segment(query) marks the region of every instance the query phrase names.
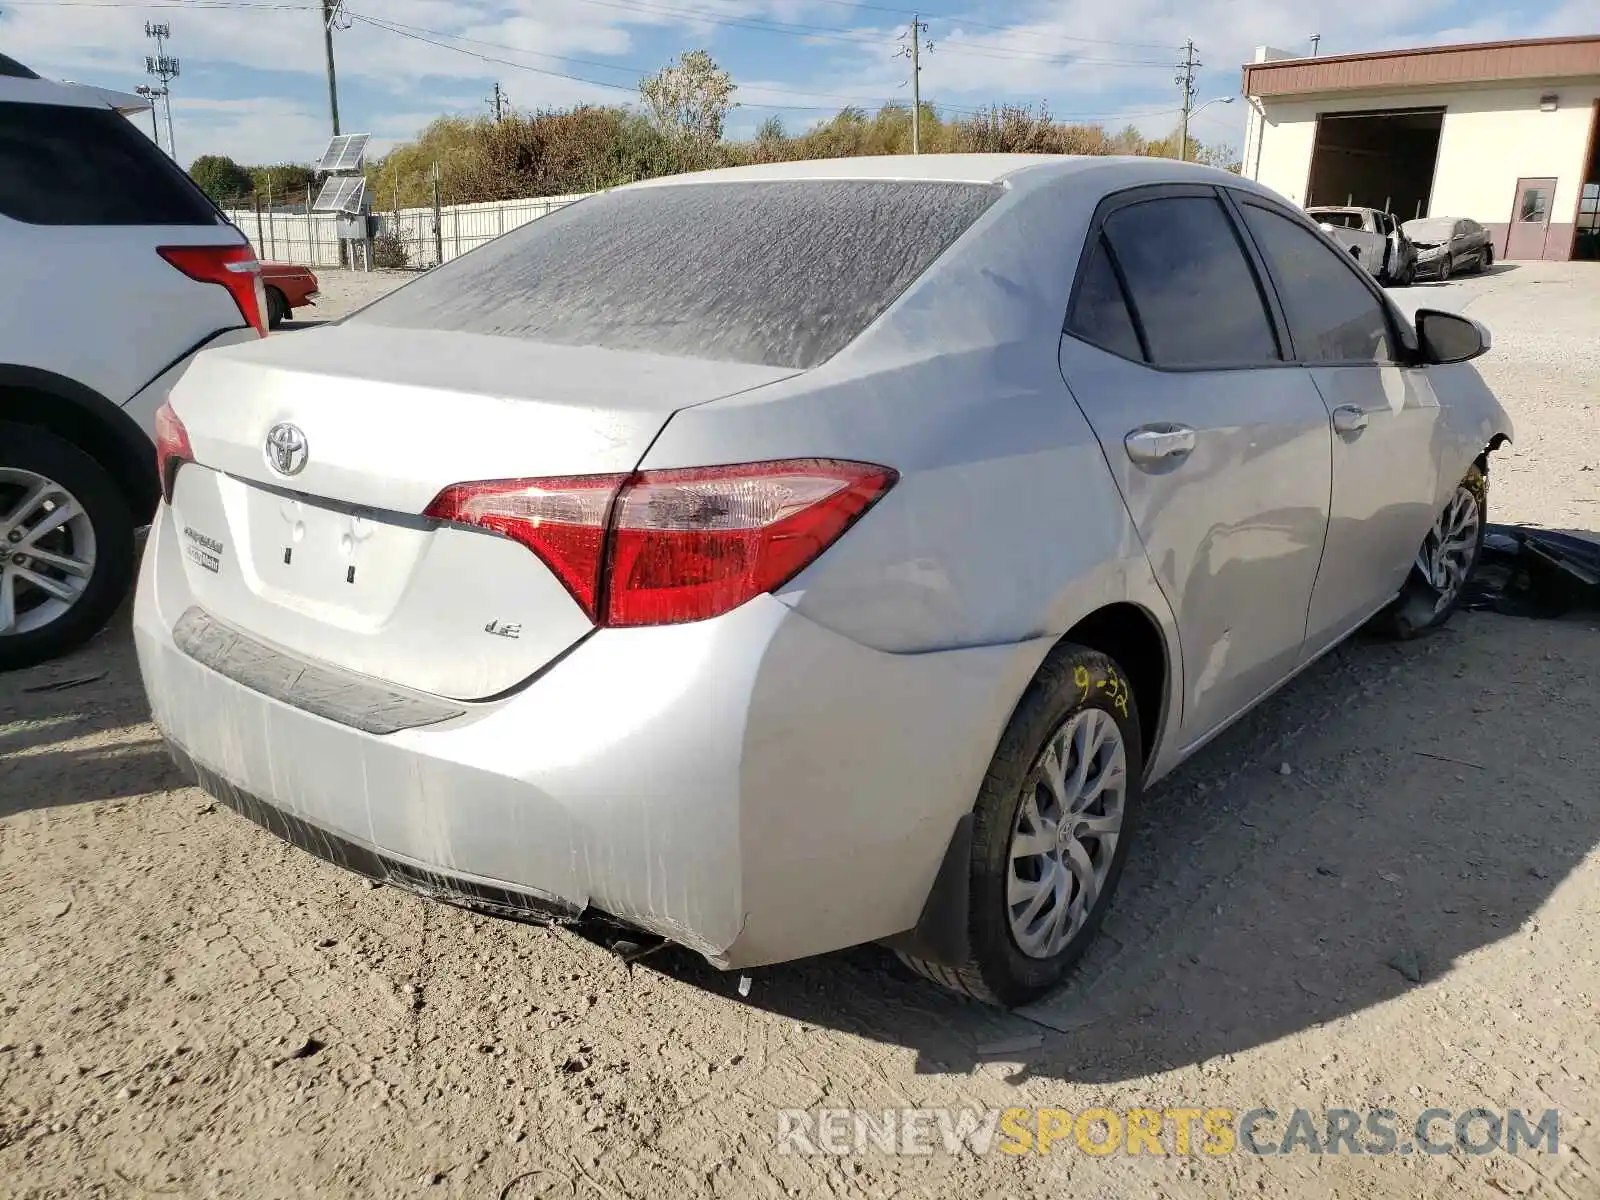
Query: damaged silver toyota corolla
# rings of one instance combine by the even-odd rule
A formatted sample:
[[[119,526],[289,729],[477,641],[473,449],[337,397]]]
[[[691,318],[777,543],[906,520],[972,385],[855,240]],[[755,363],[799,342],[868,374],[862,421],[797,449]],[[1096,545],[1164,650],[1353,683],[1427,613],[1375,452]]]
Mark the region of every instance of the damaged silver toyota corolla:
[[[1448,619],[1479,554],[1489,454],[1511,426],[1472,366],[1488,335],[1465,317],[1425,311],[1410,325],[1352,260],[1276,194],[1220,171],[1155,159],[931,156],[779,164],[651,181],[587,199],[486,244],[333,326],[200,355],[161,413],[159,459],[164,496],[143,561],[134,628],[156,722],[202,786],[279,836],[356,870],[448,901],[523,919],[599,917],[684,944],[722,968],[745,968],[878,939],[934,980],[995,1003],[1021,1003],[1060,982],[1103,918],[1128,852],[1144,790],[1288,678],[1374,616],[1406,635]]]

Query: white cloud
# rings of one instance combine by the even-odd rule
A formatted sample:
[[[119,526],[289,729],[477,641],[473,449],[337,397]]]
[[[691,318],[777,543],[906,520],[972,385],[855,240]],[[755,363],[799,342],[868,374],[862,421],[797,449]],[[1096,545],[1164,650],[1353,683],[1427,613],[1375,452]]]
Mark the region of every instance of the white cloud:
[[[733,72],[745,104],[731,128],[744,132],[775,111],[795,130],[845,104],[909,100],[907,60],[894,57],[903,33],[892,14],[813,0],[346,0],[353,14],[403,28],[397,33],[363,21],[335,35],[339,77],[349,110],[372,110],[359,99],[381,92],[380,117],[360,117],[382,143],[407,137],[440,112],[481,112],[488,79],[499,77],[520,108],[628,102],[641,72],[657,67],[664,32],[681,47],[706,44]],[[1057,118],[1134,124],[1148,134],[1171,132],[1179,101],[1173,78],[1181,44],[1193,36],[1203,63],[1199,100],[1236,92],[1240,66],[1260,42],[1300,50],[1319,32],[1324,55],[1418,44],[1590,31],[1596,0],[1570,0],[1555,9],[1465,8],[1481,0],[1412,0],[1404,6],[1269,0],[958,0],[965,18],[927,17],[935,50],[924,58],[923,96],[956,109],[998,102],[1047,102]],[[60,6],[0,1],[0,38],[7,52],[47,73],[128,88],[142,80],[145,17],[171,22],[186,73],[173,88],[179,146],[186,161],[198,152],[226,152],[241,160],[304,159],[319,145],[327,127],[320,85],[323,54],[320,12],[312,0],[297,10]],[[1216,105],[1198,118],[1196,133],[1207,140],[1239,141],[1241,108]],[[812,38],[737,27],[754,21],[811,27]],[[685,15],[691,9],[736,23],[723,26]],[[259,93],[255,99],[234,99],[242,89]]]

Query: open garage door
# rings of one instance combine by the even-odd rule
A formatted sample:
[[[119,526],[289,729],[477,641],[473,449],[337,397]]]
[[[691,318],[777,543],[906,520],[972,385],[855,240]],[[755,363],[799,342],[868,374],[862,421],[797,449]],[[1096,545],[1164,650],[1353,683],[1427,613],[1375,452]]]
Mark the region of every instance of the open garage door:
[[[1319,115],[1307,196],[1307,207],[1324,205],[1370,207],[1391,212],[1402,221],[1427,215],[1444,113],[1443,107],[1351,113],[1327,113]]]

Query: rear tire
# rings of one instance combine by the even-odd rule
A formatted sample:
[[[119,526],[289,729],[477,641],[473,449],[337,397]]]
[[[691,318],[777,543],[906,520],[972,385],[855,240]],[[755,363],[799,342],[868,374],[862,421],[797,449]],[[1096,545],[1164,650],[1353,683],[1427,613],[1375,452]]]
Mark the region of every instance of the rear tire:
[[[1487,515],[1487,478],[1475,464],[1454,492],[1426,537],[1398,598],[1372,622],[1376,632],[1401,640],[1421,637],[1444,626],[1460,605],[1481,554]]]
[[[1006,1007],[1028,1003],[1059,985],[1082,955],[1103,920],[1125,863],[1140,807],[1143,766],[1137,705],[1125,672],[1105,654],[1067,643],[1054,650],[1018,705],[1002,737],[975,804],[969,882],[968,959],[957,967],[899,955],[919,975],[971,998]]]
[[[268,319],[269,329],[276,329],[290,315],[290,308],[284,295],[278,288],[269,286],[265,289],[268,309]]]
[[[126,597],[135,571],[134,520],[124,496],[99,462],[56,435],[32,426],[0,423],[0,608],[0,671],[40,664],[74,649],[98,633]],[[59,519],[76,508],[77,515]]]

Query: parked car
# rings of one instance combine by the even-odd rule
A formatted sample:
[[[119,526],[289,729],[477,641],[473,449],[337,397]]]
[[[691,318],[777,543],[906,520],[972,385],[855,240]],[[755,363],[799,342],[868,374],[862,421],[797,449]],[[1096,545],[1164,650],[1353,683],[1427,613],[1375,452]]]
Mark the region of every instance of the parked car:
[[[1480,550],[1488,456],[1511,424],[1472,366],[1488,335],[1466,317],[1423,310],[1414,329],[1369,277],[1278,195],[1227,172],[1159,159],[934,155],[773,164],[652,180],[583,200],[431,271],[336,325],[204,355],[175,388],[159,424],[164,503],[146,549],[133,617],[137,650],[156,723],[200,786],[294,844],[400,887],[505,917],[611,921],[685,944],[721,968],[745,968],[882,939],[930,978],[988,1002],[1021,1003],[1058,983],[1100,923],[1125,861],[1145,790],[1282,683],[1375,615],[1403,636],[1448,620]]]
[[[1370,208],[1317,206],[1307,210],[1308,215],[1327,233],[1348,250],[1381,284],[1407,287],[1415,277],[1416,251],[1393,215],[1382,210]]]
[[[1494,255],[1491,235],[1477,222],[1467,218],[1428,217],[1406,222],[1403,229],[1417,246],[1417,269],[1419,274],[1445,281],[1458,272],[1480,272],[1493,263]]]
[[[177,166],[121,114],[141,107],[138,97],[44,80],[11,58],[0,58],[0,349],[0,670],[35,664],[75,647],[98,631],[127,594],[135,570],[134,529],[149,522],[158,498],[152,434],[155,412],[171,385],[200,349],[261,338],[266,312],[254,254],[245,240]]]
[[[269,327],[277,328],[282,321],[291,317],[293,309],[314,305],[319,293],[319,282],[311,269],[302,265],[276,262],[265,262],[260,265],[267,306]]]

